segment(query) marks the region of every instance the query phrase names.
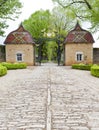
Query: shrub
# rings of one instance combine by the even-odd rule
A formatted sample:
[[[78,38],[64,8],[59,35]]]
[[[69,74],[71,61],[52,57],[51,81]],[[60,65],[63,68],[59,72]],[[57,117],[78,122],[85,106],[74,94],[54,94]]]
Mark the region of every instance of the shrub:
[[[73,69],[86,70],[90,70],[92,65],[91,64],[87,65],[83,64],[73,64],[72,66],[72,70]]]
[[[8,70],[17,69],[25,69],[27,67],[26,63],[12,63],[2,62],[4,63],[0,63],[8,69]]]
[[[91,74],[96,77],[99,77],[99,65],[93,65],[91,68]]]
[[[4,65],[3,67],[0,63],[0,76],[6,75],[7,73],[7,69]]]

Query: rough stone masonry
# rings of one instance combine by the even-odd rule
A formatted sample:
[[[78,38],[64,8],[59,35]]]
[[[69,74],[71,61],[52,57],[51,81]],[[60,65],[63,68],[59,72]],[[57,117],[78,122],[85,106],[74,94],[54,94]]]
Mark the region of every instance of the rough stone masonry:
[[[10,70],[6,76],[2,77],[0,77],[0,130],[99,130],[99,79],[92,76],[91,76],[89,71],[73,70],[69,67],[58,66],[54,65],[55,66],[51,66],[47,65],[49,66],[30,67],[26,69],[20,70]]]

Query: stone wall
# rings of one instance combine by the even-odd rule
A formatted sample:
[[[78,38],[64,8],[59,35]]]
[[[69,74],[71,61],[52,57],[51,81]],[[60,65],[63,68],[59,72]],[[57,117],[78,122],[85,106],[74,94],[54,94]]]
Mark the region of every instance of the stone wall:
[[[93,48],[93,63],[96,64],[98,63],[99,65],[99,48]]]
[[[92,59],[93,59],[93,63],[96,64],[98,63],[99,65],[99,48],[92,48],[92,44],[87,44],[83,43],[81,44],[67,43],[65,46],[65,65],[71,65],[76,63],[80,63],[81,62],[77,62],[75,59],[75,53],[78,51],[85,53],[83,54],[87,56],[87,61],[83,61],[83,63],[87,62],[88,63],[92,63]],[[6,45],[6,61],[9,62],[16,62],[16,54],[18,51],[23,53],[24,55],[24,62],[25,62],[29,65],[34,65],[35,63],[34,47],[32,44],[26,44],[22,45],[16,44],[17,45],[8,44],[10,45]],[[4,45],[0,45],[0,62],[4,62],[5,60],[5,47]]]
[[[65,48],[65,65],[69,65],[83,63],[87,63],[88,64],[93,63],[93,44],[89,43],[66,43]],[[83,57],[87,57],[85,61],[85,58],[83,61],[79,61],[79,63],[76,59],[76,52],[83,52]]]
[[[0,62],[5,62],[5,46],[4,45],[0,45]]]
[[[23,61],[21,61],[27,63],[27,65],[34,65],[35,63],[34,49],[34,45],[32,44],[6,44],[6,62],[13,62],[11,63],[16,62],[17,62],[16,58],[17,60],[16,55],[18,53],[22,53],[23,57]]]

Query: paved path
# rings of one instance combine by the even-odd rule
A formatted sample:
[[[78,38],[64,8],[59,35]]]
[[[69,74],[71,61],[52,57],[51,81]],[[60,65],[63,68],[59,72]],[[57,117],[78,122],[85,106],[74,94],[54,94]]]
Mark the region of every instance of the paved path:
[[[99,130],[99,78],[96,78],[90,75],[90,72],[86,71],[74,70],[70,69],[70,67],[64,67],[60,66],[60,67],[53,65],[54,66],[48,65],[49,66],[42,65],[44,66],[34,67],[29,67],[28,69],[24,70],[13,70],[9,71],[7,75],[3,77],[0,77],[0,130]]]

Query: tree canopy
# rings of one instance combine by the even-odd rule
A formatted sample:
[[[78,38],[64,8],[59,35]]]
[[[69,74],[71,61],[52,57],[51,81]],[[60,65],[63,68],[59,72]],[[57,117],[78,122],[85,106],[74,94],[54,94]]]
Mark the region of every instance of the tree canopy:
[[[29,19],[28,19],[23,22],[25,29],[26,29],[30,32],[34,39],[39,40],[37,39],[41,38],[44,34],[45,33],[48,31],[50,23],[50,18],[51,14],[50,14],[49,10],[43,11],[45,10],[40,10],[38,11],[37,11],[31,15]]]
[[[19,13],[20,15],[20,10],[22,6],[22,4],[18,1],[20,0],[0,0],[0,35],[3,36],[4,34],[4,29],[8,27],[7,22],[8,19],[13,20],[18,17]]]
[[[62,7],[67,10],[71,10],[75,15],[75,18],[76,16],[79,20],[83,21],[81,20],[85,21],[89,21],[91,23],[93,31],[95,31],[95,32],[99,30],[99,16],[98,18],[99,14],[99,0],[54,0],[52,1],[56,2]]]
[[[64,39],[65,38],[68,31],[69,30],[70,30],[76,21],[74,20],[76,20],[73,16],[73,12],[66,10],[61,7],[58,6],[53,9],[51,13],[49,10],[43,11],[45,10],[41,10],[37,11],[31,15],[28,19],[23,22],[25,29],[29,31],[34,39],[36,44],[40,44],[43,49],[42,48],[42,53],[41,53],[43,57],[45,57],[50,60],[51,59],[55,59],[57,57],[57,45],[63,43]],[[50,43],[50,45],[47,44],[49,39],[52,40]],[[54,47],[56,50],[53,50]],[[49,56],[48,58],[48,54],[49,52]],[[51,42],[53,41],[54,39],[54,42]],[[53,58],[50,57],[54,56],[53,57]]]
[[[49,10],[43,11],[45,10],[41,10],[37,11],[30,16],[29,19],[28,19],[23,22],[25,29],[29,31],[33,37],[35,40],[36,38],[36,43],[40,41],[38,40],[41,40],[41,38],[53,37],[57,37],[55,35],[59,36],[64,38],[65,37],[67,32],[72,28],[72,25],[73,27],[76,21],[77,21],[75,16],[72,15],[74,15],[72,11],[68,10],[70,11],[63,9],[64,8],[57,6],[59,7],[55,7],[52,11],[51,13]]]
[[[51,19],[52,23],[51,24],[53,29],[57,32],[57,35],[65,37],[69,30],[71,30],[71,29],[74,25],[76,21],[77,21],[75,16],[72,11],[68,10],[66,10],[63,8],[59,6],[55,7],[52,11],[52,21]]]

